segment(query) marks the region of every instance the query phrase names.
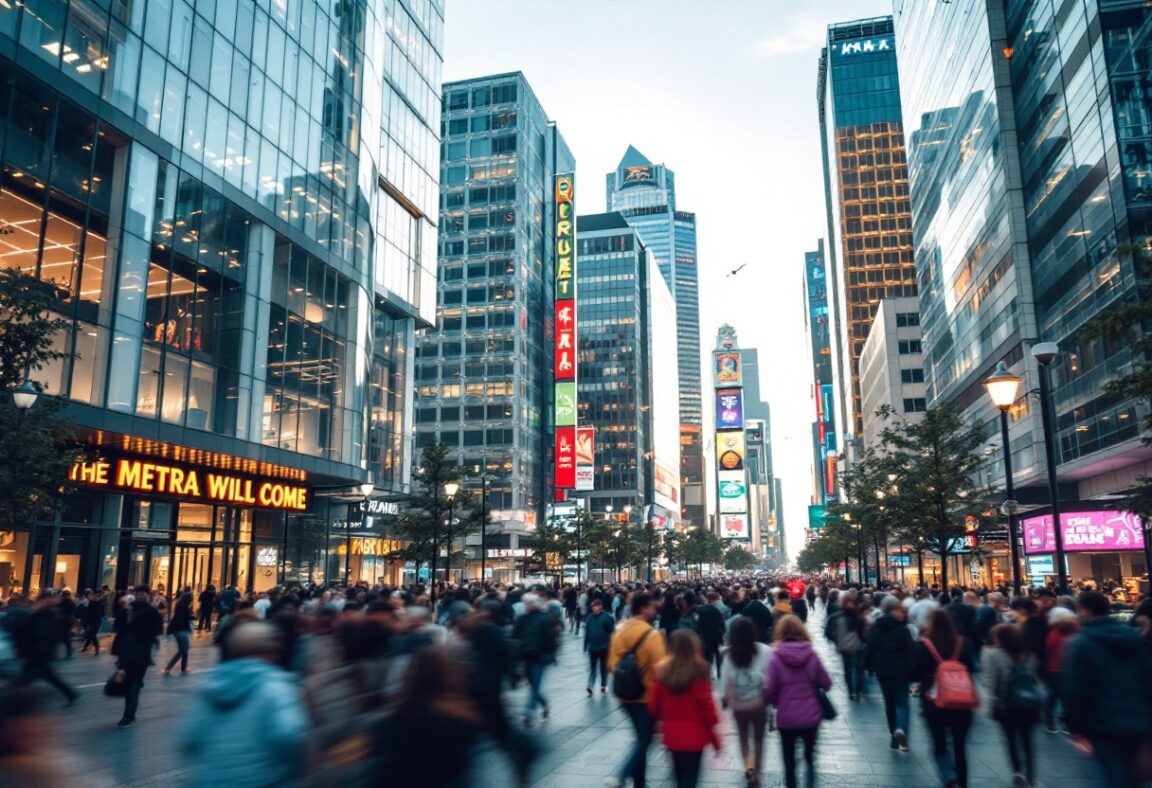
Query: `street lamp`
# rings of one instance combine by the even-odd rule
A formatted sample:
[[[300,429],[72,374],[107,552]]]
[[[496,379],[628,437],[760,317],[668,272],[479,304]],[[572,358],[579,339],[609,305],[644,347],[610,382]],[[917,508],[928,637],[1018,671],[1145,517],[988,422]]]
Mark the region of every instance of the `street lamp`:
[[[480,476],[482,487],[481,512],[481,575],[480,580],[482,586],[484,584],[486,576],[486,528],[488,516],[487,505],[487,474],[481,474]],[[475,466],[476,472],[479,472],[480,465]]]
[[[1053,443],[1056,437],[1054,433],[1052,407],[1050,395],[1049,367],[1059,355],[1058,345],[1053,342],[1043,342],[1032,345],[1031,352],[1039,367],[1041,408],[1048,481],[1055,545],[1055,570],[1057,574],[1059,595],[1066,595],[1068,591],[1065,563],[1065,555],[1062,528],[1055,456]]]
[[[450,583],[451,579],[451,554],[453,538],[453,515],[454,499],[459,489],[459,484],[455,482],[446,482],[444,485],[444,491],[448,501],[448,521],[447,546],[445,567],[445,575],[446,583]]]
[[[1000,426],[1004,459],[1006,499],[1001,510],[1007,515],[1011,555],[1014,596],[1019,596],[1021,588],[1021,577],[1018,540],[1016,531],[1014,489],[1012,459],[1009,441],[1008,412],[1016,400],[1021,381],[1021,377],[1010,372],[1001,360],[991,376],[984,381],[984,385],[993,403],[1000,410]]]
[[[865,571],[863,567],[863,558],[861,536],[862,524],[858,523],[850,523],[850,527],[856,531],[858,570],[858,581],[863,586],[866,581]]]
[[[346,534],[345,557],[344,585],[347,587],[350,581],[350,559],[352,551],[351,546],[351,515],[349,510],[348,516],[345,517]],[[376,487],[372,481],[367,481],[359,484],[359,490],[363,499],[361,521],[362,526],[367,516],[367,501]],[[350,511],[351,505],[348,506]]]
[[[25,378],[23,382],[12,391],[13,401],[17,408],[22,411],[30,409],[35,403],[40,393],[35,386],[29,379]]]

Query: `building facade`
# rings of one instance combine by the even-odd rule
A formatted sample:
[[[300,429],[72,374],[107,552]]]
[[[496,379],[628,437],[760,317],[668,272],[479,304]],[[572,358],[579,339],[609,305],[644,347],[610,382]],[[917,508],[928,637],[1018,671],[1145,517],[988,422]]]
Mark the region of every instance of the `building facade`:
[[[674,173],[662,164],[654,164],[630,145],[617,168],[606,176],[606,205],[608,211],[620,213],[635,228],[653,256],[675,300],[677,320],[678,363],[680,410],[680,477],[685,500],[682,505],[682,519],[698,524],[705,523],[704,469],[699,304],[695,214],[677,209]]]
[[[821,509],[836,496],[837,474],[837,452],[834,381],[833,373],[828,281],[823,239],[819,239],[816,250],[805,253],[804,272],[804,290],[806,330],[808,335],[811,364],[811,390],[814,407],[814,420],[812,424],[812,491],[810,505]]]
[[[520,540],[541,520],[549,496],[551,459],[553,248],[553,176],[575,169],[570,152],[521,73],[507,73],[443,85],[440,224],[440,303],[436,327],[420,333],[416,357],[416,449],[439,443],[449,447],[451,458],[472,473],[462,483],[479,488],[484,483],[495,526],[488,529],[487,544],[494,551],[520,550]],[[496,572],[512,572],[512,560],[496,560]]]
[[[409,479],[413,334],[435,319],[437,166],[443,4],[377,0],[348,3],[336,14],[324,3],[257,4],[169,2],[0,4],[0,264],[55,283],[60,299],[57,314],[71,323],[56,344],[67,357],[31,374],[46,394],[67,399],[68,413],[93,454],[73,475],[77,489],[53,523],[16,523],[0,553],[0,596],[18,587],[129,585],[265,588],[280,582],[400,579],[400,567],[376,561],[371,517],[331,532],[349,508],[324,495],[372,480],[378,492],[403,492]]]
[[[862,428],[859,358],[879,299],[916,295],[916,279],[905,145],[892,17],[880,17],[830,25],[819,63],[818,93],[828,224],[827,270],[832,283],[830,293],[833,369],[835,378],[838,433],[848,437],[859,434]]]
[[[601,512],[610,504],[617,513],[630,504],[639,517],[645,505],[654,504],[678,517],[680,495],[678,470],[678,403],[675,367],[675,306],[669,289],[637,232],[617,213],[579,216],[578,224],[578,373],[579,385],[578,424],[594,429],[593,489],[575,494],[589,499],[588,511]]]
[[[910,423],[917,422],[928,407],[923,362],[922,334],[920,328],[918,298],[882,299],[866,341],[860,363],[863,417],[862,445],[864,449],[879,449],[881,432],[895,421]],[[890,409],[888,418],[878,417],[876,412],[886,405]]]

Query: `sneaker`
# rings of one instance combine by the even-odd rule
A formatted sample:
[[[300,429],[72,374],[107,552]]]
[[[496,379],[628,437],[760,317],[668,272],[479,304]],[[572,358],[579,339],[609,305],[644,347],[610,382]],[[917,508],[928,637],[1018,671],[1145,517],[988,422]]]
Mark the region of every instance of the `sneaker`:
[[[897,738],[894,733],[890,738],[890,749],[895,750],[899,750],[899,744]]]
[[[1020,773],[1014,773],[1011,778],[1013,786],[1027,786],[1028,782],[1024,775]]]
[[[134,719],[124,717],[117,723],[117,727],[123,728],[130,727],[134,725]]]
[[[602,686],[600,689],[601,695],[605,695],[607,691],[606,686]]]
[[[593,689],[591,685],[587,685],[586,688],[587,694],[590,699],[593,695]]]
[[[907,736],[904,731],[899,729],[894,733],[894,738],[900,751],[904,752],[908,752],[910,748],[909,747]]]
[[[192,672],[194,672],[190,669],[182,669],[181,672],[183,674],[188,674]]]
[[[166,668],[162,671],[162,675],[166,676],[170,676],[172,671],[168,668]]]

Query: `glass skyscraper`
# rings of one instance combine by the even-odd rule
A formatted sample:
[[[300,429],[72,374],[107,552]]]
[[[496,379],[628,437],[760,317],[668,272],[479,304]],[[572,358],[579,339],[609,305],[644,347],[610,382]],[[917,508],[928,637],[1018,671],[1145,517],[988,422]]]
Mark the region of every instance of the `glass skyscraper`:
[[[61,521],[17,532],[13,560],[0,559],[0,596],[16,585],[124,586],[128,584],[271,586],[277,582],[336,579],[337,551],[303,544],[301,517],[346,516],[311,491],[373,480],[382,491],[403,491],[410,468],[411,350],[414,329],[434,321],[440,51],[444,13],[440,1],[241,3],[222,0],[50,0],[0,4],[0,263],[54,283],[60,298],[57,314],[71,323],[56,344],[68,357],[32,374],[48,394],[65,398],[80,435],[99,455],[82,473]],[[396,566],[372,565],[366,554],[349,568],[351,579],[399,578]],[[298,486],[293,507],[272,494],[271,479]]]
[[[606,175],[606,203],[608,211],[621,213],[636,230],[654,257],[676,302],[681,436],[680,473],[685,500],[681,514],[685,520],[698,524],[705,523],[704,475],[702,431],[702,405],[698,278],[695,213],[677,210],[674,173],[662,164],[654,164],[630,144],[616,170]]]
[[[490,549],[520,549],[519,539],[539,522],[548,501],[551,435],[553,257],[551,225],[554,174],[574,170],[573,157],[521,73],[506,73],[443,85],[440,230],[440,306],[436,328],[421,333],[417,349],[416,448],[441,443],[451,448],[452,458],[476,475],[464,483],[480,485],[480,474],[487,475],[488,501],[498,525],[487,535]],[[497,571],[512,571],[512,564],[496,562]]]
[[[644,506],[653,502],[674,513],[679,510],[677,380],[666,362],[675,360],[675,309],[671,293],[636,230],[618,213],[579,216],[577,249],[579,306],[578,311],[579,425],[595,429],[595,489],[587,493],[591,511],[600,512],[610,503],[618,513],[630,503],[640,517]]]
[[[842,435],[860,434],[864,415],[860,409],[859,357],[877,306],[881,298],[916,295],[916,286],[908,179],[892,17],[880,17],[830,25],[819,63],[818,94],[828,221],[828,270],[832,283],[831,293],[833,369],[836,382],[837,422]]]

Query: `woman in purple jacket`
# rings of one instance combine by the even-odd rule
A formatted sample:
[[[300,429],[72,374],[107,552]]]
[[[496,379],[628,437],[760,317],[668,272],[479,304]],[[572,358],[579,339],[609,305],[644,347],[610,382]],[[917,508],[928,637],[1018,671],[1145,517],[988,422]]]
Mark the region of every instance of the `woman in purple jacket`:
[[[816,687],[826,691],[832,686],[831,678],[813,649],[805,625],[794,615],[785,615],[776,623],[774,653],[768,668],[764,697],[767,704],[776,707],[776,722],[780,731],[787,788],[797,788],[795,746],[798,738],[804,742],[804,755],[807,766],[807,786],[816,785],[814,760],[817,729],[824,718]]]

